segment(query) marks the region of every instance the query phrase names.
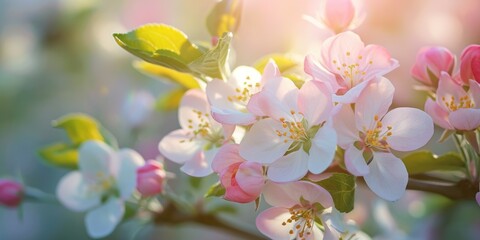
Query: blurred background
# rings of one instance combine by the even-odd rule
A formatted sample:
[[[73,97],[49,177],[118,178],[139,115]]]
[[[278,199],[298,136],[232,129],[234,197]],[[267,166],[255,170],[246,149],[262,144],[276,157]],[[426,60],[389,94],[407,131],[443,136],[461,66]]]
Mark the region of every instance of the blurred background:
[[[137,72],[131,64],[135,58],[118,47],[111,36],[115,32],[125,32],[147,23],[166,23],[181,29],[194,41],[211,41],[205,25],[205,19],[216,0],[84,0],[80,1],[68,0],[0,0],[0,177],[22,178],[25,184],[53,193],[59,180],[67,171],[43,164],[36,151],[47,145],[67,139],[63,131],[51,127],[51,121],[67,113],[84,112],[96,118],[117,137],[121,147],[130,147],[137,150],[147,159],[157,157],[157,145],[162,136],[178,127],[176,112],[154,112],[142,119],[141,127],[132,127],[140,120],[132,119],[130,110],[140,103],[135,96],[148,102],[169,90],[172,86]],[[367,19],[356,31],[367,44],[373,43],[385,46],[400,63],[400,67],[387,76],[396,87],[394,106],[411,106],[422,108],[426,97],[412,88],[415,83],[410,76],[409,72],[419,48],[426,45],[443,45],[459,56],[463,48],[472,43],[480,44],[480,0],[366,0]],[[349,215],[370,235],[380,239],[477,239],[480,235],[480,207],[473,201],[454,203],[442,197],[410,191],[397,203],[389,203],[379,200],[366,189],[358,189],[355,210]],[[288,52],[302,56],[318,51],[321,41],[329,36],[301,18],[303,14],[315,15],[318,10],[318,0],[245,0],[240,28],[234,39],[232,65],[251,65],[262,56],[273,53]],[[88,239],[83,222],[83,214],[73,213],[58,205],[25,203],[22,218],[15,210],[0,208],[0,239]],[[139,227],[139,223],[128,222],[120,227],[107,239],[185,239],[193,236],[197,239],[234,239],[228,235],[193,225],[174,227]],[[238,205],[231,205],[239,209],[237,215],[227,216],[255,232],[253,205]],[[454,149],[450,142],[437,144],[438,133],[427,147],[439,154]],[[177,192],[187,191],[186,177],[180,175],[172,184]],[[167,169],[178,172],[178,165],[167,163]]]

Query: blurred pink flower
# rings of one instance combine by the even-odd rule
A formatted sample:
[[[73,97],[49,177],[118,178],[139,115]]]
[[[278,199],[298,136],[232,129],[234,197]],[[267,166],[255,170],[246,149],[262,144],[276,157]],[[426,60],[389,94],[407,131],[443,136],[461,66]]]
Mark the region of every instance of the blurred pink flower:
[[[465,84],[469,85],[469,80],[474,80],[480,84],[480,45],[472,44],[465,48],[462,53],[460,59],[460,74],[461,78]]]
[[[425,47],[421,48],[417,54],[415,62],[411,70],[412,76],[418,81],[427,86],[432,87],[435,89],[438,87],[438,82],[442,71],[448,72],[450,74],[452,73],[455,63],[455,58],[454,54],[450,52],[447,48],[438,46],[433,46],[431,47]]]
[[[22,202],[23,196],[23,185],[18,182],[13,180],[5,179],[0,179],[0,204],[9,207],[16,207]]]
[[[311,55],[306,57],[305,62],[305,72],[313,77],[314,80],[328,83],[336,95],[333,100],[337,102],[346,103],[353,103],[360,94],[367,84],[377,76],[381,76],[391,71],[399,66],[398,61],[392,58],[385,48],[377,45],[365,45],[357,34],[348,31],[329,38],[323,42],[321,50],[321,57],[318,61]]]
[[[297,88],[291,80],[286,78],[279,78],[278,81],[269,81],[259,93],[253,95],[248,105],[248,109],[256,115],[269,117],[256,122],[246,134],[240,144],[240,155],[247,160],[268,165],[267,177],[271,180],[281,182],[294,181],[303,177],[309,171],[317,174],[322,172],[332,163],[336,147],[336,134],[329,120],[333,107],[331,94],[325,84],[317,81],[306,81],[301,89]]]
[[[425,104],[425,110],[432,118],[437,125],[445,129],[452,130],[474,130],[480,126],[480,84],[472,79],[469,80],[470,89],[466,92],[463,87],[455,82],[449,74],[445,72],[442,72],[440,77],[439,84],[436,94],[436,100],[428,99]]]
[[[321,10],[316,18],[309,16],[304,16],[304,19],[312,23],[316,26],[322,29],[328,29],[334,33],[339,33],[348,30],[352,30],[360,26],[363,22],[365,20],[366,14],[363,0],[323,0],[320,4],[320,8]]]
[[[358,98],[353,111],[350,105],[344,105],[340,111],[334,118],[334,125],[338,134],[338,143],[345,151],[345,164],[348,171],[357,176],[363,176],[369,188],[379,196],[387,200],[394,201],[399,199],[405,191],[408,180],[408,173],[402,161],[391,153],[391,149],[399,151],[412,151],[425,145],[433,135],[433,123],[431,117],[424,112],[414,108],[397,108],[387,112],[392,102],[394,92],[394,88],[390,81],[384,78],[379,78],[369,84]]]
[[[166,177],[166,173],[164,169],[163,164],[158,161],[154,160],[148,160],[145,164],[137,169],[137,189],[143,196],[147,197],[162,193],[164,188],[164,184]]]
[[[227,144],[222,147],[217,154],[212,163],[212,167],[215,172],[219,174],[221,183],[226,191],[224,197],[227,200],[240,203],[246,203],[251,202],[258,198],[261,193],[266,180],[263,173],[263,168],[261,164],[253,162],[248,162],[239,155],[239,145],[233,144]]]

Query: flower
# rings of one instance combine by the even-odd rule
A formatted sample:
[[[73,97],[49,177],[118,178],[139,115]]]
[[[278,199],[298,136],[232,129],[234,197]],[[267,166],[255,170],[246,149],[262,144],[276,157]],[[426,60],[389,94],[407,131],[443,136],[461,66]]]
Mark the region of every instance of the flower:
[[[159,144],[159,150],[161,154],[170,160],[183,165],[180,169],[188,175],[198,177],[203,177],[212,174],[211,163],[218,149],[224,142],[228,141],[234,130],[231,126],[223,126],[214,120],[210,113],[210,108],[205,93],[198,89],[191,89],[185,93],[181,101],[179,112],[179,120],[181,129],[175,130],[170,133],[161,140]]]
[[[408,174],[405,166],[401,160],[392,154],[391,150],[410,151],[420,148],[428,142],[433,134],[433,123],[431,118],[424,112],[418,109],[402,107],[387,112],[392,102],[394,91],[393,85],[386,78],[380,78],[370,83],[358,98],[353,111],[350,105],[344,105],[334,119],[334,125],[339,136],[338,145],[345,150],[345,164],[348,171],[357,176],[363,176],[370,189],[382,198],[392,201],[398,200],[405,191],[408,180]]]
[[[239,154],[246,160],[268,165],[267,177],[271,180],[281,182],[294,181],[300,179],[309,171],[317,174],[322,172],[329,166],[333,159],[336,147],[336,134],[329,120],[333,106],[331,98],[331,94],[323,83],[316,81],[309,81],[303,84],[302,88],[298,89],[290,79],[280,77],[277,81],[268,82],[261,91],[253,96],[248,105],[248,109],[256,115],[271,117],[257,121],[245,135],[240,144]]]
[[[22,184],[16,181],[7,179],[0,179],[0,204],[9,207],[16,207],[22,202],[23,196],[23,192],[24,190]]]
[[[479,83],[480,83],[480,45],[478,45],[472,44],[465,48],[462,53],[460,59],[460,76],[464,83],[467,84],[469,83],[469,80],[474,80]]]
[[[147,160],[145,164],[137,169],[137,189],[143,196],[147,197],[156,195],[163,192],[164,184],[166,177],[166,173],[164,169],[163,164],[155,160]]]
[[[304,181],[284,183],[268,183],[265,188],[263,193],[265,201],[273,207],[266,209],[257,216],[256,221],[256,225],[260,232],[272,239],[323,239],[324,235],[315,222],[321,215],[324,210],[333,206],[333,200],[329,192],[323,188],[313,183]]]
[[[347,31],[326,39],[323,43],[321,49],[321,57],[318,62],[311,54],[305,58],[305,72],[313,77],[314,80],[328,83],[336,95],[333,100],[337,102],[346,103],[353,103],[370,81],[391,71],[399,66],[398,61],[392,58],[386,49],[377,45],[365,45],[357,34]]]
[[[124,201],[129,198],[135,189],[136,183],[136,168],[143,163],[143,158],[136,152],[130,149],[123,149],[115,151],[103,142],[97,141],[86,141],[80,146],[78,154],[78,162],[79,170],[70,172],[60,180],[56,192],[58,198],[63,205],[69,209],[75,211],[88,211],[85,220],[88,234],[93,238],[100,238],[110,234],[121,220],[125,212]]]
[[[366,14],[364,7],[364,2],[361,0],[324,0],[320,2],[320,7],[321,11],[316,19],[310,16],[304,16],[304,19],[310,22],[321,29],[329,29],[335,33],[339,33],[348,30],[352,30],[360,26],[363,22],[365,20]]]
[[[434,46],[430,47],[424,47],[419,50],[416,56],[416,60],[414,65],[411,70],[412,76],[418,81],[427,86],[432,87],[435,89],[438,87],[438,82],[442,71],[448,72],[450,74],[452,73],[455,63],[455,56],[447,48],[438,46]]]
[[[212,167],[215,172],[219,174],[221,183],[226,191],[224,197],[227,200],[240,203],[247,203],[253,201],[258,198],[262,191],[265,182],[265,178],[263,172],[263,168],[261,164],[253,162],[248,162],[239,155],[239,144],[227,144],[222,146],[214,159],[213,158]]]
[[[474,130],[480,126],[480,84],[472,79],[469,82],[470,88],[466,92],[462,86],[453,81],[452,77],[447,72],[442,72],[440,77],[439,84],[436,94],[436,100],[428,99],[425,104],[425,110],[433,119],[436,124],[445,129],[452,130],[464,130],[469,131]]]

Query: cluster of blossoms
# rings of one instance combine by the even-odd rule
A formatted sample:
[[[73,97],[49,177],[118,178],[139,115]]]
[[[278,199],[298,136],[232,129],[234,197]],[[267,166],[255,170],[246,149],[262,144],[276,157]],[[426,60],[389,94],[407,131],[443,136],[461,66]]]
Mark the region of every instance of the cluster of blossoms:
[[[348,232],[344,227],[330,227],[338,217],[329,192],[308,180],[308,176],[322,174],[331,166],[338,163],[334,161],[336,151],[340,148],[344,150],[346,170],[353,175],[362,176],[372,191],[382,198],[392,201],[399,200],[405,191],[409,175],[403,163],[391,150],[412,151],[425,145],[433,135],[433,123],[431,117],[421,110],[403,107],[388,111],[392,103],[395,88],[383,75],[396,68],[398,64],[383,47],[372,45],[365,46],[358,35],[348,31],[334,36],[324,41],[320,58],[309,56],[305,58],[305,72],[311,76],[299,88],[289,79],[283,76],[274,61],[269,61],[262,74],[253,68],[245,66],[237,67],[227,79],[214,79],[207,83],[204,90],[196,89],[188,91],[182,99],[179,109],[179,121],[182,129],[173,131],[159,142],[159,151],[168,159],[183,165],[180,170],[194,177],[203,177],[216,172],[225,191],[224,198],[230,201],[243,203],[255,201],[262,193],[267,203],[274,207],[260,214],[257,219],[257,226],[262,233],[274,239],[283,239],[296,236],[302,240],[311,234],[316,236],[339,236]],[[318,228],[318,224],[323,225],[324,234]],[[322,223],[315,223],[317,219],[322,219]]]

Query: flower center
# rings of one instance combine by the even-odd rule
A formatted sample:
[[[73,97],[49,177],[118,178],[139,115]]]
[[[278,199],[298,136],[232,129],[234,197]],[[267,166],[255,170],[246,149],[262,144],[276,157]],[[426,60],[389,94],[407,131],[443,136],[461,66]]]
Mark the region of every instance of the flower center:
[[[315,208],[311,207],[305,207],[295,206],[288,209],[290,214],[290,216],[286,221],[282,222],[282,226],[293,223],[293,225],[289,232],[290,235],[296,235],[300,239],[306,239],[307,236],[313,233],[312,229],[315,224],[314,219],[315,221],[316,212]]]
[[[244,81],[243,84],[245,86],[235,88],[235,90],[236,94],[234,95],[227,96],[228,101],[232,102],[236,102],[242,104],[242,105],[246,105],[251,97],[252,94],[256,92],[255,89],[259,88],[260,87],[260,83],[255,83],[255,84]],[[251,79],[248,76],[247,79]]]
[[[297,113],[293,110],[290,111],[293,121],[288,121],[284,118],[280,118],[280,120],[282,124],[283,129],[279,130],[276,130],[276,133],[279,137],[284,139],[284,143],[286,143],[290,141],[296,141],[303,142],[308,140],[309,138],[306,130],[308,127],[306,121],[303,121],[303,114],[301,113]],[[300,115],[300,117],[299,117],[295,115]]]
[[[197,137],[208,141],[206,148],[210,149],[211,145],[218,145],[223,141],[224,137],[222,133],[221,128],[215,129],[210,123],[208,118],[210,117],[209,113],[204,113],[201,111],[194,109],[192,110],[196,115],[196,122],[192,119],[188,119],[188,129],[192,131],[187,134],[192,136],[187,140],[183,139],[178,142],[182,143],[187,142],[190,142],[197,138]]]
[[[343,76],[342,77],[346,82],[346,84],[349,84],[348,87],[351,88],[363,80],[363,76],[367,74],[366,73],[363,66],[361,67],[359,62],[363,59],[363,55],[359,55],[355,58],[348,50],[345,54],[348,58],[349,59],[348,63],[346,62],[340,62],[336,60],[331,61],[335,65],[339,75]],[[373,61],[369,61],[369,65],[373,64]]]
[[[475,106],[475,104],[470,97],[471,96],[466,95],[464,96],[459,98],[458,102],[453,95],[451,97],[449,102],[445,97],[442,97],[442,100],[446,107],[451,111],[455,111],[462,108],[474,108]]]
[[[383,123],[379,120],[378,114],[374,116],[375,123],[375,127],[372,129],[366,130],[363,137],[364,143],[368,148],[372,148],[377,149],[381,151],[388,151],[389,147],[389,145],[387,142],[387,138],[392,135],[392,126],[387,126],[387,130],[386,132],[382,132]]]

